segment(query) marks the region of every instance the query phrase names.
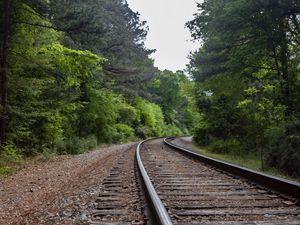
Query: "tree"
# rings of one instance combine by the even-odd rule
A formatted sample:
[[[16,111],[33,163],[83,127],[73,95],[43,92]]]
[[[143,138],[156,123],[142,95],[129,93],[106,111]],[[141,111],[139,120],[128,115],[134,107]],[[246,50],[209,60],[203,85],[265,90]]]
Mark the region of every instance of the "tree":
[[[295,121],[299,116],[299,69],[297,65],[299,58],[299,12],[300,1],[261,1],[231,0],[227,1],[207,0],[197,5],[199,10],[194,19],[186,24],[195,40],[202,40],[202,47],[190,56],[191,60],[189,69],[198,87],[196,95],[198,99],[198,108],[203,114],[206,125],[199,129],[199,135],[205,134],[210,143],[220,139],[225,140],[236,139],[241,143],[241,147],[249,152],[261,149],[269,149],[272,139],[269,135],[269,131],[275,127],[283,127],[291,121]]]
[[[79,49],[83,48],[91,51],[96,54],[102,55],[109,60],[104,64],[104,71],[106,76],[102,79],[107,88],[113,88],[118,92],[138,95],[132,91],[139,92],[142,88],[141,83],[147,81],[152,78],[156,70],[153,65],[153,61],[148,59],[148,55],[154,51],[145,47],[144,42],[148,29],[145,21],[140,21],[139,14],[132,11],[128,6],[127,1],[115,0],[111,1],[103,0],[98,1],[92,0],[87,1],[51,1],[49,17],[55,26],[61,30],[65,31],[67,34],[63,42],[68,46]]]
[[[114,143],[131,141],[138,137],[158,136],[188,132],[182,121],[189,116],[183,109],[183,103],[187,102],[186,98],[182,96],[180,85],[186,81],[183,74],[178,73],[173,77],[166,74],[161,77],[162,83],[170,88],[170,92],[161,87],[157,89],[157,93],[151,92],[154,88],[149,88],[153,83],[154,76],[161,72],[153,66],[153,60],[148,57],[152,51],[145,47],[144,42],[147,32],[146,22],[139,20],[139,14],[132,11],[126,2],[121,0],[51,1],[14,0],[0,2],[1,8],[7,9],[0,15],[1,72],[1,123],[0,168],[7,155],[32,155],[42,153],[76,154],[96,147],[97,143]],[[153,100],[158,94],[162,94],[164,100],[159,103]],[[168,101],[168,93],[174,95]]]
[[[7,79],[9,70],[8,65],[9,51],[9,47],[11,28],[11,20],[12,6],[12,2],[8,0],[6,0],[2,2],[1,7],[3,10],[3,15],[1,19],[1,29],[2,33],[1,42],[1,47],[0,78],[1,96],[0,119],[0,144],[4,144],[6,141],[6,131],[7,109]]]

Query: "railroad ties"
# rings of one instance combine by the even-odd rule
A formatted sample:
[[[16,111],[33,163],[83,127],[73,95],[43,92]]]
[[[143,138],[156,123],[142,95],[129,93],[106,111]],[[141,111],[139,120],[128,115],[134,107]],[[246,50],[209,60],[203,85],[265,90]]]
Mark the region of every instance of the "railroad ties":
[[[140,225],[144,224],[143,206],[140,197],[139,189],[140,189],[137,177],[135,166],[134,156],[135,150],[132,148],[124,152],[117,163],[110,172],[109,176],[105,178],[102,184],[102,190],[99,195],[95,200],[94,208],[92,214],[92,221],[88,224],[101,225]]]
[[[173,224],[184,225],[300,225],[300,207],[295,204],[292,200],[288,199],[252,183],[234,176],[228,173],[215,169],[187,156],[180,153],[163,144],[162,139],[156,139],[144,143],[141,148],[141,158],[148,174],[159,196],[166,208],[171,218]]]

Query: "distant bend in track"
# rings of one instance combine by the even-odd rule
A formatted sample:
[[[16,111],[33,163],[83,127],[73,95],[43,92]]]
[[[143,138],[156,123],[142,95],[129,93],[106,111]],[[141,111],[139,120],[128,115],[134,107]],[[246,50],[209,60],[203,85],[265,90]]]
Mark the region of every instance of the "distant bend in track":
[[[300,207],[296,205],[296,201],[284,197],[272,191],[245,179],[241,178],[202,162],[189,155],[174,150],[175,146],[171,147],[164,144],[163,139],[153,139],[141,143],[137,150],[137,158],[144,182],[150,186],[150,198],[152,194],[156,207],[158,217],[168,218],[159,222],[162,224],[197,225],[287,225],[300,225]]]

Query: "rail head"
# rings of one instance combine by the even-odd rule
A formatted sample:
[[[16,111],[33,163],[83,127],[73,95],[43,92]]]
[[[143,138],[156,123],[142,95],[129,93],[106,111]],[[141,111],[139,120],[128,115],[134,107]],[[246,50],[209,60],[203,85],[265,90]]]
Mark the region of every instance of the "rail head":
[[[230,173],[249,180],[255,183],[273,190],[280,193],[291,197],[295,199],[300,200],[300,183],[291,181],[286,179],[276,177],[260,172],[256,171],[226,162],[208,157],[194,152],[181,146],[179,146],[168,141],[168,139],[171,139],[175,137],[168,137],[164,139],[164,143],[196,159],[201,161],[214,167]]]
[[[141,151],[141,147],[145,142],[150,140],[146,140],[139,143],[136,150],[136,157],[138,165],[139,170],[148,194],[150,200],[153,207],[154,208],[157,219],[160,224],[161,225],[173,225],[173,224],[167,211],[157,193],[147,173],[141,158],[140,151]]]

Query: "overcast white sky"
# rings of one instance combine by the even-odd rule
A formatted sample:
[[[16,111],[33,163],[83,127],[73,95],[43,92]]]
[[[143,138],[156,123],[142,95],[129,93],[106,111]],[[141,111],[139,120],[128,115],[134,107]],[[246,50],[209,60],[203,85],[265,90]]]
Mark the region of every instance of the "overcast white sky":
[[[133,11],[138,11],[141,15],[141,20],[146,20],[150,29],[146,41],[146,46],[151,49],[155,49],[158,51],[151,56],[155,59],[155,66],[162,70],[166,69],[174,71],[185,69],[188,62],[187,57],[190,51],[192,51],[198,48],[199,44],[190,42],[191,38],[189,30],[184,27],[185,23],[193,18],[193,14],[197,12],[195,0],[126,0]]]

